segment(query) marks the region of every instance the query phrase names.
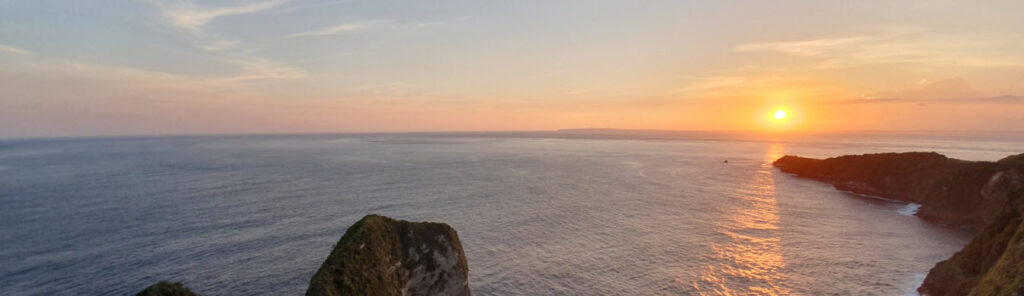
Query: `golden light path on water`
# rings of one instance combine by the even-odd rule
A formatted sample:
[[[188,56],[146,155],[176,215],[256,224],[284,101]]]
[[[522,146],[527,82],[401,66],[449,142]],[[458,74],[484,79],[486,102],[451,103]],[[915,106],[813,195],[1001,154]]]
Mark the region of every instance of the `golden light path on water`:
[[[692,287],[701,295],[787,295],[792,293],[781,285],[786,276],[780,271],[785,265],[778,234],[778,226],[779,218],[771,162],[783,155],[783,144],[775,143],[768,146],[763,164],[754,172],[746,183],[739,184],[737,191],[723,198],[732,199],[723,211],[725,215],[715,224],[719,235],[709,244],[712,254],[708,264],[703,267]]]

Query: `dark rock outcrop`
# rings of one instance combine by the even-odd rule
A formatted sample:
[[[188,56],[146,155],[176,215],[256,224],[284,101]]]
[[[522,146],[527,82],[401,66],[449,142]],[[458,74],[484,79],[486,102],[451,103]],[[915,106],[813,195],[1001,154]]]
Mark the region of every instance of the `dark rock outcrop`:
[[[955,224],[975,226],[979,228],[993,221],[1006,202],[1005,198],[986,198],[981,195],[981,189],[993,175],[1012,166],[1013,161],[986,162],[951,159],[935,152],[912,152],[908,153],[887,153],[843,156],[825,159],[815,159],[792,156],[785,156],[772,163],[784,172],[833,184],[837,189],[898,200],[917,203],[923,205],[917,214],[921,218]]]
[[[148,287],[135,296],[200,296],[193,292],[182,284],[177,282],[173,283],[165,281],[161,281]]]
[[[423,222],[417,223],[399,220],[377,215],[368,215],[349,227],[311,280],[305,295],[316,296],[364,295],[436,295],[467,296],[471,295],[468,283],[468,268],[467,261],[456,231],[447,224]],[[136,296],[198,296],[180,283],[162,281],[143,290]]]
[[[1006,204],[987,227],[965,247],[950,258],[933,266],[919,290],[922,294],[939,296],[952,295],[1024,295],[1024,222],[1024,162],[1018,159],[1008,158],[1000,162],[1016,162],[1015,167],[995,174],[981,190],[981,194],[987,199],[996,200],[1006,200]]]
[[[336,245],[333,251],[313,277],[306,294],[310,296],[345,295],[470,295],[468,283],[468,265],[458,237],[454,229],[444,223],[415,223],[374,215],[368,215],[350,227]]]
[[[971,225],[985,225],[983,231],[959,252],[932,268],[918,291],[923,294],[936,296],[955,295],[1024,295],[1024,181],[1024,154],[1007,157],[997,162],[974,162],[951,159],[936,153],[890,153],[835,157],[821,160],[786,155],[773,163],[783,171],[830,183],[838,189],[923,204],[918,216],[928,219]]]

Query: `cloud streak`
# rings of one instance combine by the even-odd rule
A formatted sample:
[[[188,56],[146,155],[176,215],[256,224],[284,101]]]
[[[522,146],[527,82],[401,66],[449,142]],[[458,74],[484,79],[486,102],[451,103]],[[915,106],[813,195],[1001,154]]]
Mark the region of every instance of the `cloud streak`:
[[[828,69],[847,68],[875,64],[915,64],[927,66],[956,65],[979,67],[1017,67],[1024,66],[1024,61],[991,53],[1004,51],[1008,44],[1019,41],[1011,36],[991,36],[987,38],[980,36],[945,36],[930,34],[924,30],[903,30],[893,29],[879,33],[850,37],[832,37],[793,41],[771,42],[741,44],[732,48],[736,52],[770,52],[817,60],[810,66],[817,69]]]
[[[197,48],[210,52],[219,52],[220,60],[238,67],[243,72],[233,76],[214,80],[225,82],[243,82],[256,80],[277,79],[293,79],[306,77],[305,72],[301,69],[267,59],[253,54],[253,50],[238,48],[239,41],[209,31],[207,27],[210,23],[224,17],[259,13],[272,9],[288,2],[290,0],[267,0],[256,2],[248,2],[232,6],[218,7],[201,7],[191,2],[173,4],[155,3],[166,23],[187,33],[193,40]]]
[[[440,26],[448,25],[465,21],[470,18],[467,16],[457,17],[453,18],[434,21],[419,22],[412,24],[412,27],[419,29]]]
[[[168,5],[157,2],[156,4],[169,25],[183,30],[195,38],[197,47],[207,51],[216,51],[228,49],[236,46],[238,42],[218,34],[209,32],[205,27],[210,23],[221,17],[249,14],[265,11],[288,2],[288,0],[271,0],[259,2],[247,3],[235,6],[212,8],[200,7],[190,2],[176,5]]]
[[[454,24],[468,20],[467,16],[431,21],[408,23],[400,22],[396,20],[391,20],[383,19],[362,21],[346,22],[327,28],[297,33],[289,35],[289,38],[315,36],[348,35],[354,35],[376,30],[392,28],[400,28],[423,29]]]
[[[862,37],[853,37],[851,38],[826,38],[800,41],[759,43],[738,45],[733,49],[738,52],[772,51],[792,55],[812,57],[834,52],[855,45],[864,43],[868,38]]]
[[[240,82],[256,80],[273,79],[295,79],[307,77],[305,71],[300,69],[276,62],[264,58],[254,57],[249,57],[230,61],[244,70],[243,74],[227,78],[225,81],[230,82]]]
[[[872,104],[895,103],[914,103],[920,105],[926,105],[932,103],[968,103],[1017,104],[1024,103],[1024,96],[1020,96],[1004,95],[1005,96],[985,97],[969,97],[947,98],[922,99],[906,98],[864,98],[829,101],[825,103],[844,104]]]
[[[34,56],[35,54],[34,52],[27,50],[8,45],[0,44],[0,53],[8,54],[12,55],[29,56]]]
[[[256,13],[270,9],[287,2],[289,0],[269,0],[271,1],[254,2],[232,7],[206,8],[199,7],[191,3],[175,6],[165,7],[163,14],[171,24],[184,29],[194,31],[202,31],[207,24],[220,17]]]
[[[372,20],[368,21],[352,22],[342,23],[335,26],[323,29],[303,32],[290,35],[287,37],[323,36],[334,35],[355,34],[372,30],[388,27],[393,25],[396,22],[392,20]]]

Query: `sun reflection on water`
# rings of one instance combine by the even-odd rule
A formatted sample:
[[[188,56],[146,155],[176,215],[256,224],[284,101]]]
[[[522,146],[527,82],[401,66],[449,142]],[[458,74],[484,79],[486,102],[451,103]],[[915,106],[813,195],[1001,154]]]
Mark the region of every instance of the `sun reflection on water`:
[[[783,150],[782,144],[774,143],[769,146],[764,161],[747,182],[738,184],[736,192],[724,198],[731,199],[722,206],[730,207],[715,225],[720,236],[712,241],[709,246],[713,254],[692,286],[700,295],[787,295],[791,292],[783,286],[785,261],[782,255],[778,230],[779,217],[773,177],[770,162],[782,156]]]

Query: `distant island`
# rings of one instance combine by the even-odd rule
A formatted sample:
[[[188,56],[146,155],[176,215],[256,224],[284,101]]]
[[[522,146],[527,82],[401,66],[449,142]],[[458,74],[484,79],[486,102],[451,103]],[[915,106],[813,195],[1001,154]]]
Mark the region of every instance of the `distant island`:
[[[931,269],[918,292],[925,295],[1020,295],[1024,294],[1024,209],[1024,154],[1010,156],[994,162],[956,160],[933,152],[911,152],[907,153],[886,153],[845,156],[823,159],[814,159],[795,156],[785,156],[772,163],[782,171],[832,184],[838,189],[896,200],[921,204],[921,208],[917,215],[924,219],[956,225],[963,225],[982,229],[982,233],[974,238],[968,245],[948,259],[937,264]]]

